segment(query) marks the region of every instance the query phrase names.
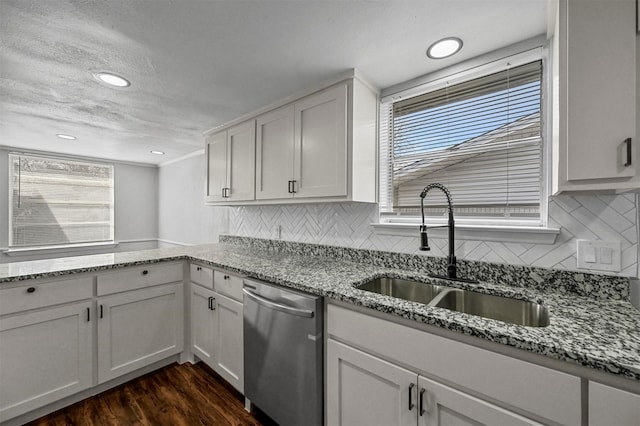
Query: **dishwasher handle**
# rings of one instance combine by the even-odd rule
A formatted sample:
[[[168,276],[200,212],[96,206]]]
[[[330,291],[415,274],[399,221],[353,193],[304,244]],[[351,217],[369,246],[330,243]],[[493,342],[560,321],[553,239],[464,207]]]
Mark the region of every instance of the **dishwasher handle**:
[[[278,311],[297,316],[311,318],[314,316],[314,312],[312,310],[300,309],[287,306],[282,304],[276,303],[270,300],[260,296],[251,291],[246,288],[243,288],[243,292],[250,298],[256,302],[262,305]]]

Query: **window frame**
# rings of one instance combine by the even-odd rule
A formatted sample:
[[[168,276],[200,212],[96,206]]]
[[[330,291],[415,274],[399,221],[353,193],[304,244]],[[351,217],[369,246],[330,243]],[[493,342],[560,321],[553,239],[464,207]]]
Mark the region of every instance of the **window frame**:
[[[408,229],[412,229],[421,222],[420,213],[410,214],[391,213],[387,211],[393,198],[393,193],[387,193],[387,189],[392,189],[392,185],[386,185],[392,174],[392,166],[389,155],[391,145],[387,140],[388,122],[383,115],[394,107],[392,103],[443,88],[447,84],[453,85],[505,70],[508,66],[514,67],[536,61],[542,61],[541,100],[541,168],[540,213],[539,218],[506,220],[502,218],[456,216],[456,227],[463,231],[462,238],[466,235],[471,239],[486,239],[486,232],[502,232],[503,236],[496,236],[492,241],[517,241],[512,235],[521,231],[530,236],[532,232],[553,235],[552,240],[559,233],[559,229],[548,226],[549,174],[551,163],[550,153],[551,129],[549,123],[551,115],[550,77],[551,69],[548,49],[542,45],[515,53],[498,52],[495,58],[476,59],[433,73],[419,79],[418,83],[409,82],[383,91],[379,107],[380,126],[379,131],[379,171],[378,182],[379,188],[378,223],[374,224],[375,233],[390,235],[408,235]],[[443,218],[431,217],[426,218],[427,225],[435,226],[446,225],[447,221],[443,214]],[[483,238],[473,238],[482,229]],[[533,237],[534,242],[538,242],[538,237]],[[456,207],[454,198],[454,213]],[[526,241],[532,241],[527,236]]]
[[[20,254],[27,254],[32,252],[47,251],[58,251],[62,252],[75,250],[79,248],[93,247],[98,248],[111,248],[116,246],[115,237],[115,197],[116,169],[115,164],[91,158],[85,158],[58,154],[40,153],[24,151],[9,151],[6,156],[8,181],[7,182],[7,198],[8,202],[7,211],[7,248],[4,253],[11,256],[11,253]],[[111,167],[110,210],[110,219],[109,224],[110,232],[109,239],[89,241],[49,244],[25,245],[13,245],[13,198],[12,181],[13,177],[12,158],[16,156],[20,156],[67,162],[72,163],[80,163],[103,167]]]

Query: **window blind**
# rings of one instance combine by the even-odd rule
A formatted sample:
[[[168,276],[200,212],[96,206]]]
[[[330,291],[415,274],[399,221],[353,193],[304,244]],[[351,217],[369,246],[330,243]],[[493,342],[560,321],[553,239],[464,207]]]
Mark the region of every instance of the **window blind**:
[[[381,105],[381,213],[415,215],[420,209],[420,191],[430,183],[438,182],[448,187],[454,201],[456,216],[518,218],[540,218],[542,162],[541,111],[542,61],[536,61],[470,80],[406,99]],[[446,199],[438,193],[429,194],[426,215],[441,216],[445,211]]]
[[[80,243],[113,241],[113,165],[108,165],[26,155],[10,154],[10,243],[10,247],[27,247],[74,244]]]

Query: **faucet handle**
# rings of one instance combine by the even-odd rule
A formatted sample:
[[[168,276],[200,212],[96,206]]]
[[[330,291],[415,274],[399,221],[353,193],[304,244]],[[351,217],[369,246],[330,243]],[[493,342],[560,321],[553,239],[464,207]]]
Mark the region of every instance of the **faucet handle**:
[[[424,251],[430,251],[430,248],[428,242],[427,229],[426,225],[420,225],[420,245],[419,250]]]

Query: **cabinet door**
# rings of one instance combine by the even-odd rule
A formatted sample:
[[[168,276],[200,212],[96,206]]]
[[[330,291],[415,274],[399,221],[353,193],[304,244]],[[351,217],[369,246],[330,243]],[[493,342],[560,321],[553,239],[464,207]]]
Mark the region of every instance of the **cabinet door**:
[[[225,201],[224,192],[227,185],[227,131],[209,135],[206,139],[207,181],[205,199],[210,202]]]
[[[327,344],[326,401],[326,423],[330,425],[379,425],[383,426],[402,425],[415,425],[417,413],[416,401],[417,385],[417,374],[328,338]]]
[[[640,394],[635,394],[593,382],[589,382],[589,426],[606,426],[610,425],[623,426],[636,426],[640,421]]]
[[[213,366],[214,370],[235,387],[239,392],[244,393],[243,330],[243,304],[215,292],[215,299],[214,306],[215,310],[214,323],[212,327],[214,331],[214,362]]]
[[[182,284],[176,283],[136,291],[132,291],[98,299],[98,378],[101,383],[181,352],[183,347],[183,327]]]
[[[293,195],[290,192],[289,181],[293,180],[294,110],[293,106],[286,106],[258,117],[256,121],[256,199],[260,200],[267,199],[289,198]]]
[[[627,138],[632,138],[637,150],[636,129],[636,67],[635,0],[567,0],[566,26],[567,136],[566,176],[568,181],[588,179],[617,178],[635,176],[635,165],[624,167],[623,162],[623,141]]]
[[[227,167],[227,179],[229,190],[226,197],[230,201],[237,201],[254,200],[255,196],[255,120],[250,121],[228,129],[227,134],[227,152],[228,156]]]
[[[489,403],[462,392],[423,377],[419,375],[418,382],[418,424],[432,426],[455,425],[459,426],[466,425],[472,426],[483,425],[508,425],[512,426],[523,425],[541,425],[541,424]]]
[[[211,290],[199,286],[195,284],[191,284],[190,302],[191,310],[191,349],[194,354],[208,365],[213,367],[213,340],[212,328],[214,312],[212,304],[216,294]]]
[[[295,103],[295,135],[294,163],[295,197],[347,196],[347,85],[341,85],[308,97]]]
[[[92,385],[93,359],[93,329],[92,322],[96,317],[90,312],[91,302],[84,302],[0,319],[0,422],[27,412],[88,388]]]

